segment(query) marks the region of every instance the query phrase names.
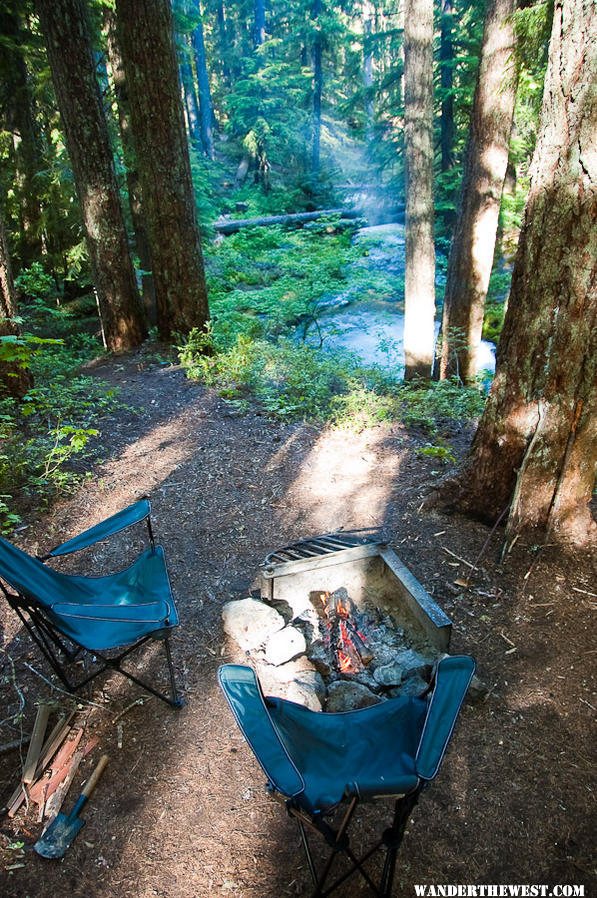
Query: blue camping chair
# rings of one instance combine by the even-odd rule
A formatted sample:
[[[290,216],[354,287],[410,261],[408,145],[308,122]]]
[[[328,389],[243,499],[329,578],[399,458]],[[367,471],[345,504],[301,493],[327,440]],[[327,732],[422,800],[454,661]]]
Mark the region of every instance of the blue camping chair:
[[[403,696],[358,710],[339,713],[316,712],[290,701],[264,696],[253,670],[247,666],[225,665],[219,670],[219,682],[241,730],[267,777],[269,790],[284,801],[289,814],[297,820],[309,867],[315,887],[312,897],[328,895],[357,872],[363,877],[374,895],[390,898],[398,850],[410,815],[422,789],[438,772],[475,667],[473,659],[467,656],[450,656],[438,662],[432,687],[421,697]],[[377,842],[358,859],[350,845],[348,829],[359,802],[390,797],[395,799],[393,821]],[[331,851],[321,871],[317,871],[306,829],[315,830],[324,837]],[[375,882],[364,865],[377,851],[386,849],[380,880]],[[341,853],[349,858],[349,867],[331,885],[326,885],[335,860]],[[325,818],[338,809],[343,801],[347,804],[338,824],[333,825]]]
[[[176,688],[169,639],[170,631],[179,621],[166,567],[163,547],[155,544],[151,523],[149,499],[144,498],[77,536],[56,547],[45,556],[35,559],[0,537],[0,589],[68,691],[77,691],[106,669],[112,668],[154,695],[175,707],[183,705]],[[88,547],[140,521],[147,522],[150,545],[128,568],[109,576],[95,577],[65,574],[48,567],[44,562]],[[170,695],[165,694],[123,668],[121,664],[130,653],[154,637],[163,639],[170,680]],[[97,661],[96,668],[76,685],[69,678],[65,669],[85,651]]]

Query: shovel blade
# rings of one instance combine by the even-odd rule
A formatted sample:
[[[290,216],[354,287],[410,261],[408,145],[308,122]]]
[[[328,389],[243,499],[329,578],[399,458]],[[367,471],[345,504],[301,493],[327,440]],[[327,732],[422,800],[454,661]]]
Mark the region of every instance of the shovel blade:
[[[48,858],[62,858],[70,845],[84,824],[84,820],[77,816],[72,818],[61,812],[52,822],[40,838],[34,845],[34,849],[40,856]]]

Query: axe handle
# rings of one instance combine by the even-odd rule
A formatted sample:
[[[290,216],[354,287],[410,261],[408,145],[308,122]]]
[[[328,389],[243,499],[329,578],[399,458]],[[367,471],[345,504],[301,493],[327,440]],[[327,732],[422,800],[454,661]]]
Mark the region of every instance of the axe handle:
[[[108,755],[103,755],[83,789],[71,811],[68,818],[71,822],[77,817],[85,805],[109,761]]]
[[[100,759],[92,774],[86,783],[81,793],[81,796],[85,796],[85,798],[89,798],[103,773],[106,766],[107,766],[109,759],[108,755],[104,754]]]

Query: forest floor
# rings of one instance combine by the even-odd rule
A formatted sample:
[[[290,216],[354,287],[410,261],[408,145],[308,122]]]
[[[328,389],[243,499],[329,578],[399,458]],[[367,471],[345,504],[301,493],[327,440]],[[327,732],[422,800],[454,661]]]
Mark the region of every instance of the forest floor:
[[[309,875],[293,823],[263,789],[264,777],[241,737],[216,683],[216,669],[225,660],[242,660],[222,632],[221,604],[244,595],[269,550],[303,537],[340,528],[383,526],[399,555],[455,622],[451,651],[472,653],[489,691],[484,700],[466,704],[441,773],[415,809],[401,851],[394,893],[414,896],[414,883],[493,883],[583,884],[587,896],[594,881],[595,785],[594,778],[595,646],[592,622],[596,607],[594,571],[587,556],[560,557],[548,546],[538,551],[519,542],[502,558],[504,535],[472,521],[423,509],[421,502],[441,473],[438,462],[415,453],[424,437],[395,424],[358,432],[268,420],[255,412],[242,415],[216,394],[186,380],[183,371],[138,354],[95,365],[96,376],[121,385],[124,407],[102,425],[102,453],[85,485],[16,535],[19,544],[31,551],[44,551],[146,494],[151,496],[157,534],[165,548],[182,624],[173,636],[175,662],[186,697],[186,707],[176,712],[154,698],[133,706],[120,719],[123,748],[118,748],[115,716],[144,693],[118,676],[103,677],[78,710],[100,743],[80,769],[80,783],[104,751],[112,761],[83,815],[87,824],[61,862],[40,859],[30,848],[41,830],[33,810],[0,820],[0,893],[7,898],[55,898],[66,895],[90,898],[202,898],[215,895],[261,898],[309,894]],[[17,686],[25,701],[23,731],[30,732],[37,702],[51,698],[70,708],[69,696],[51,689],[37,673],[49,674],[8,608],[0,611],[0,695],[2,744],[16,737],[9,718],[18,708]],[[77,560],[85,572],[117,568],[137,543],[127,535],[88,551]],[[14,752],[0,754],[0,798],[5,799],[19,781],[21,758]],[[356,829],[356,843],[364,842],[380,819],[379,809],[370,809]],[[338,896],[364,896],[368,892],[354,879]],[[470,433],[454,436],[455,453],[464,452]],[[469,589],[454,583],[470,576]]]

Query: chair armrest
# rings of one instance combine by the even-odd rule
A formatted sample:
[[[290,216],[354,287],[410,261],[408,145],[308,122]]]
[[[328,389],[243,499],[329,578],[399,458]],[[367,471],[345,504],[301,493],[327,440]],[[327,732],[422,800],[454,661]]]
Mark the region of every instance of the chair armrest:
[[[289,798],[300,794],[305,788],[304,780],[290,758],[273,724],[254,671],[247,666],[227,664],[221,667],[218,672],[218,680],[234,716],[240,729],[273,787],[279,792]]]
[[[52,549],[47,555],[40,557],[40,560],[44,561],[50,558],[69,554],[88,547],[138,522],[150,517],[151,509],[149,499],[144,498],[122,510],[110,517],[80,534]]]
[[[416,772],[421,779],[430,780],[436,776],[448,745],[463,701],[475,669],[474,659],[468,656],[448,656],[440,661],[436,671],[435,684],[428,708],[416,757]]]

